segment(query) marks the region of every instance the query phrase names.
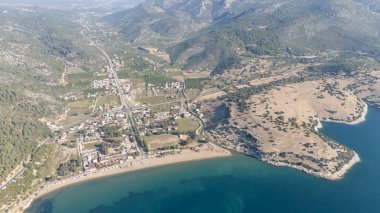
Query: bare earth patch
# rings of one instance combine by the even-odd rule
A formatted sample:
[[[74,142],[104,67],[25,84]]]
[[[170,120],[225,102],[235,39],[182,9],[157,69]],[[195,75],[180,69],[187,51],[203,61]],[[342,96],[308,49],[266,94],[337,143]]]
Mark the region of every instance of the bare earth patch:
[[[210,76],[211,72],[209,71],[201,71],[203,72],[197,71],[199,72],[185,72],[184,74],[185,78],[206,78]]]
[[[156,48],[150,47],[146,48],[144,48],[148,50],[150,54],[154,55],[168,62],[170,62],[170,55],[168,53],[160,51]]]
[[[215,88],[210,88],[208,89],[204,89],[201,94],[200,94],[198,98],[195,99],[195,102],[202,101],[206,100],[215,99],[226,94],[225,92],[220,90],[221,89]]]

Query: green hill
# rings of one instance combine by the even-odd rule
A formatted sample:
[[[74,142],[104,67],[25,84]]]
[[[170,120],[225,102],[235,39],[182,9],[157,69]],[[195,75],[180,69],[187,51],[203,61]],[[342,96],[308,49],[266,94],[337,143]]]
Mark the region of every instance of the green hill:
[[[275,55],[279,54],[308,55],[329,51],[343,51],[364,52],[374,56],[379,56],[380,41],[379,37],[380,25],[380,15],[370,11],[350,0],[342,1],[322,0],[324,1],[311,0],[309,1],[293,1],[269,8],[251,9],[245,11],[238,15],[204,29],[186,40],[168,49],[174,63],[189,69],[212,69],[221,70],[229,67],[239,62],[240,58],[251,54],[258,55]]]
[[[261,4],[259,0],[177,0],[173,1],[165,0],[148,0],[133,9],[121,11],[106,17],[105,20],[120,28],[123,33],[133,42],[157,44],[168,46],[185,38],[190,34],[218,22],[222,21],[228,17],[233,16],[234,13],[239,13],[247,7],[256,7],[256,5]],[[279,0],[271,0],[267,2],[276,2]]]
[[[237,1],[233,0],[149,0],[135,8],[108,16],[106,19],[118,27],[133,42],[158,46],[167,49],[171,56],[172,62],[186,69],[202,69],[222,70],[237,64],[242,58],[257,55],[275,55],[280,54],[303,55],[310,55],[334,51],[342,51],[363,52],[378,57],[380,44],[379,37],[380,25],[379,2],[375,0],[294,0],[290,1],[280,0],[268,0],[264,1],[250,0]]]

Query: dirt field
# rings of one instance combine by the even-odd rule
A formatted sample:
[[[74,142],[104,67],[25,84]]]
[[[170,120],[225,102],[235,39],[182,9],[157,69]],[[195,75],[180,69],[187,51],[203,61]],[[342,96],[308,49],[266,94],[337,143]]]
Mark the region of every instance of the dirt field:
[[[176,124],[179,132],[181,133],[185,133],[189,131],[194,131],[199,128],[200,125],[199,124],[195,119],[191,118],[181,118],[176,120]]]
[[[209,71],[204,71],[200,72],[188,72],[184,73],[185,78],[208,78],[210,76],[211,72]]]
[[[220,90],[221,89],[215,88],[210,88],[202,90],[202,91],[198,98],[195,99],[195,102],[199,101],[203,101],[206,100],[215,99],[226,94],[225,92]]]
[[[150,47],[146,47],[148,48],[144,48],[149,51],[149,53],[158,57],[168,62],[170,62],[170,55],[168,53],[160,51],[156,48]]]
[[[178,136],[166,134],[162,134],[164,135],[157,135],[147,136],[143,136],[143,140],[149,151],[150,150],[155,150],[161,148],[173,146],[177,145],[179,143],[179,139]]]

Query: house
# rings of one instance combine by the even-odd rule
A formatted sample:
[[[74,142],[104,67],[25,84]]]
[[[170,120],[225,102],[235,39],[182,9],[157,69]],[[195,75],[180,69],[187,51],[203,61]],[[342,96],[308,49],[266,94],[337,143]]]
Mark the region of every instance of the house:
[[[91,172],[92,172],[96,171],[96,167],[94,163],[90,163],[88,167],[88,171]]]

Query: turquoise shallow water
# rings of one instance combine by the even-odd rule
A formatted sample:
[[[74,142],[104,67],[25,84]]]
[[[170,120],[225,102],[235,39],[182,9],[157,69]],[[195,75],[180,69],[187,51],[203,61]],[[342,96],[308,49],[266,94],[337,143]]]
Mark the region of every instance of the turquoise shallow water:
[[[74,185],[46,196],[34,202],[28,213],[51,213],[74,213],[78,212],[103,213],[140,213],[163,212],[167,213],[182,212],[216,212],[220,213],[229,212],[327,212],[380,212],[380,110],[370,107],[366,122],[355,126],[341,124],[325,123],[322,133],[355,150],[363,160],[354,166],[341,181],[327,181],[287,168],[271,166],[246,156],[236,155],[231,158],[216,159],[161,167],[115,176]]]

